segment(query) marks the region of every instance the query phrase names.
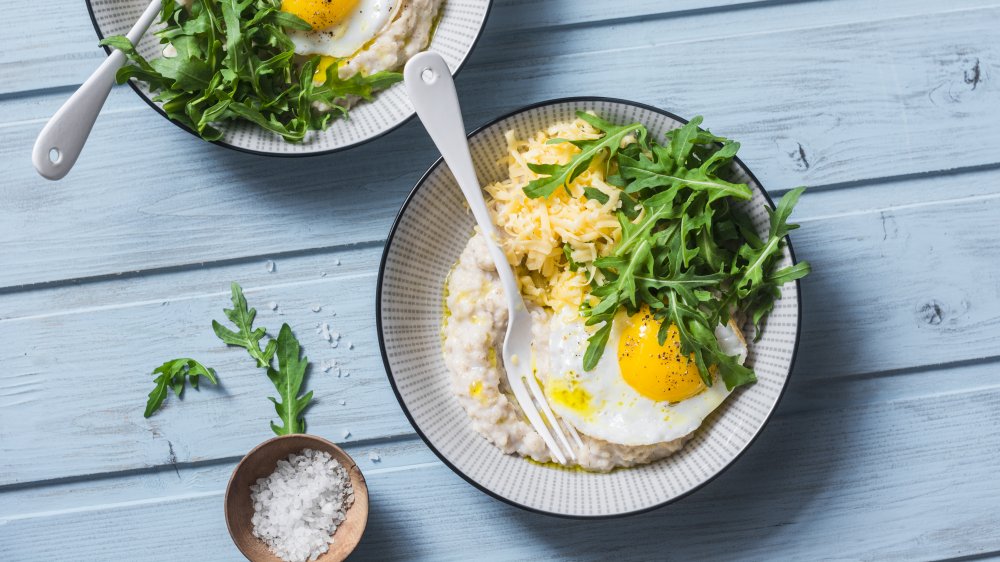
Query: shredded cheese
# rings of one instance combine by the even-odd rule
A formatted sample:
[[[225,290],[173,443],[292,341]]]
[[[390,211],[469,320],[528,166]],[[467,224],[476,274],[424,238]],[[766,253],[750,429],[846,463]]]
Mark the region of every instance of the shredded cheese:
[[[581,119],[556,124],[526,140],[516,139],[512,131],[507,133],[508,153],[504,159],[507,165],[509,178],[483,187],[490,197],[488,206],[495,224],[503,234],[500,243],[509,261],[517,270],[520,289],[527,300],[555,310],[567,306],[578,307],[589,292],[589,282],[595,271],[592,261],[607,254],[621,238],[621,231],[616,214],[621,204],[618,188],[605,182],[606,161],[599,157],[594,159],[588,169],[567,185],[546,198],[531,199],[524,194],[523,188],[540,175],[531,171],[527,164],[566,164],[580,150],[571,143],[545,144],[550,139],[582,140],[599,138],[602,134]],[[586,198],[583,189],[588,187],[598,190],[609,197],[606,203]],[[582,266],[572,272],[563,247],[568,247],[572,261]]]

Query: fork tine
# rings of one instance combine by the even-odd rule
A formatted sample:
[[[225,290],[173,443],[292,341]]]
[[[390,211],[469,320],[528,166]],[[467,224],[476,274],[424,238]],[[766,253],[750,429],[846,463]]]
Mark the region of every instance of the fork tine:
[[[556,417],[551,409],[543,392],[538,383],[537,379],[532,375],[527,377],[528,387],[535,399],[540,405],[544,414],[557,437],[564,447],[570,459],[576,460],[576,455]]]
[[[565,428],[571,436],[576,444],[578,448],[578,450],[582,450],[584,446],[579,434],[577,430],[573,425],[569,423],[565,423]]]
[[[532,426],[540,435],[552,454],[560,464],[566,464],[566,458],[541,417],[524,382],[525,377],[517,361],[513,361],[505,348],[504,353],[504,364],[512,366],[507,372],[508,383],[523,412]]]

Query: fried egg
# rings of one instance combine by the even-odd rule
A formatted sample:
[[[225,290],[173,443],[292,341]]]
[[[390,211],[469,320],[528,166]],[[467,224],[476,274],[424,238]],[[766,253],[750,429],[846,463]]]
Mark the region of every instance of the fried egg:
[[[666,442],[686,436],[698,428],[706,417],[731,394],[717,375],[713,374],[713,385],[707,386],[703,381],[694,362],[680,352],[680,342],[676,326],[670,326],[664,346],[659,344],[657,336],[660,324],[646,308],[631,317],[622,312],[613,321],[611,334],[604,353],[594,369],[585,372],[582,365],[590,334],[579,316],[571,310],[554,315],[550,321],[548,369],[539,369],[537,373],[549,402],[556,414],[585,434],[613,443],[634,446]],[[745,362],[747,347],[742,335],[731,326],[720,326],[714,330],[723,352]]]
[[[288,34],[295,46],[295,52],[301,55],[322,55],[331,59],[342,59],[350,57],[359,51],[385,29],[394,18],[402,4],[402,0],[283,0],[281,10],[295,15],[309,23],[313,29],[309,31],[288,30]],[[324,60],[326,64],[330,64],[331,60]]]

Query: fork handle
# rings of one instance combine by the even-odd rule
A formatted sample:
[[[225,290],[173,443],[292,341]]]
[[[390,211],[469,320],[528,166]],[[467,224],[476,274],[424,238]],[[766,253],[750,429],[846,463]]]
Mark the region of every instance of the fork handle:
[[[471,156],[455,85],[446,62],[439,54],[428,51],[417,54],[408,61],[403,72],[407,91],[417,114],[456,180],[465,197],[481,231],[486,239],[488,248],[495,265],[505,293],[523,310],[524,305],[512,270],[504,252],[499,246],[497,231],[489,214]]]
[[[32,151],[32,163],[40,175],[51,180],[59,180],[67,175],[79,157],[96,120],[115,82],[116,73],[125,63],[126,57],[120,50],[114,50],[98,68],[60,108],[40,132]],[[160,12],[161,0],[153,0],[127,35],[132,44],[136,44]]]

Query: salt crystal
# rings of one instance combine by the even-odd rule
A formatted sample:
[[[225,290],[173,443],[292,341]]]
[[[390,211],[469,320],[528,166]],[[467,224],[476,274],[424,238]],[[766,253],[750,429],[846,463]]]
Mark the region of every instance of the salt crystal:
[[[311,310],[315,313],[321,312],[322,308],[320,305],[316,304],[311,307]]]
[[[327,274],[327,272],[323,271],[320,275],[321,277],[325,277]]]
[[[374,463],[380,462],[381,458],[379,454],[375,451],[371,451],[368,456],[369,460]]]
[[[254,535],[262,540],[276,556],[290,562],[304,562],[315,558],[327,551],[336,538],[335,533],[354,500],[350,479],[345,469],[327,453],[306,448],[299,454],[292,454],[278,462],[275,471],[250,486],[251,500],[254,510],[251,520]]]
[[[349,438],[351,434],[350,431],[346,430],[344,430],[342,434],[342,438],[344,439],[348,439]]]
[[[346,405],[346,401],[342,399],[342,400],[339,401],[340,405]]]
[[[278,306],[279,305],[275,302],[272,301],[268,303],[268,306],[272,311],[277,310]]]
[[[339,259],[335,259],[335,262],[334,262],[336,266],[340,266],[341,264],[341,260]]]
[[[276,269],[276,267],[275,262],[271,260],[267,260],[266,263],[266,269],[269,273],[273,273]]]
[[[331,332],[332,339],[339,340],[341,339],[341,334],[338,332]]]
[[[354,348],[354,344],[349,342],[348,349],[353,350]]]

